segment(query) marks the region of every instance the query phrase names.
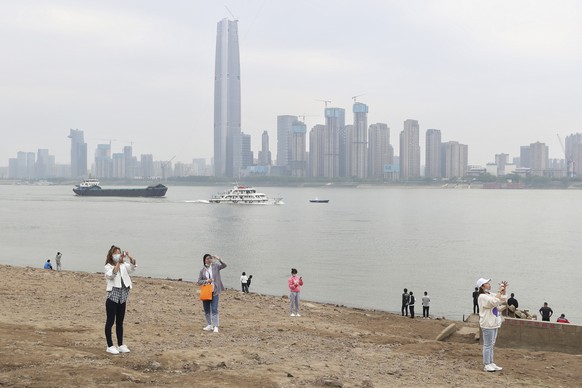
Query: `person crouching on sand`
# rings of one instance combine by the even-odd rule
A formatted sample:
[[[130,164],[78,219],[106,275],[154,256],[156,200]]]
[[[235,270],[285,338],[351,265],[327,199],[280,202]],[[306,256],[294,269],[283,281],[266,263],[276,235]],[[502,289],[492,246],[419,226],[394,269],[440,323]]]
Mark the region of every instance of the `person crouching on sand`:
[[[127,353],[131,351],[128,348],[123,342],[123,325],[126,309],[126,304],[132,284],[129,274],[135,271],[136,265],[136,260],[125,251],[122,253],[119,247],[112,245],[107,255],[105,267],[106,291],[106,315],[105,334],[107,343],[107,347],[106,351],[111,354]],[[112,329],[114,322],[116,326],[117,347],[113,345],[112,334]]]
[[[290,316],[293,317],[295,316],[300,317],[300,309],[299,302],[300,298],[299,296],[300,292],[300,288],[303,284],[302,277],[297,277],[297,269],[293,268],[291,270],[291,276],[288,280],[288,284],[290,291]]]
[[[482,330],[483,342],[483,353],[484,371],[493,372],[503,370],[494,363],[494,347],[498,330],[502,322],[502,318],[498,307],[505,302],[507,298],[506,294],[506,289],[508,285],[507,281],[502,281],[499,286],[499,290],[497,294],[491,294],[490,291],[491,290],[490,279],[481,278],[477,281],[476,286],[479,290],[478,305],[479,303],[479,314],[480,318],[479,323]]]

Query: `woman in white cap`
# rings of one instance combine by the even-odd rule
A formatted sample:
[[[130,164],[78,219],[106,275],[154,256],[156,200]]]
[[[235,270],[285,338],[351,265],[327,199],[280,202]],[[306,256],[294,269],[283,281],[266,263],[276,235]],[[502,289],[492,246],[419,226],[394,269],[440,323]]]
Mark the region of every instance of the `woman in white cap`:
[[[509,282],[502,281],[499,286],[499,290],[497,294],[491,294],[490,291],[491,290],[490,279],[480,278],[476,284],[479,294],[478,301],[480,321],[479,322],[482,330],[483,344],[483,353],[484,371],[493,372],[502,370],[502,368],[497,366],[494,362],[494,347],[498,329],[501,325],[502,321],[501,315],[498,307],[505,302],[507,298],[505,294]]]

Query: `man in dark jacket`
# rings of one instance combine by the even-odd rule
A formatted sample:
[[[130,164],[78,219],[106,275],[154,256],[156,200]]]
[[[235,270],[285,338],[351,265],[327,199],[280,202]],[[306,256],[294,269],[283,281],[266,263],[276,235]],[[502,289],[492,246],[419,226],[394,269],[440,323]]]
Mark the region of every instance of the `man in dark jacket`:
[[[409,296],[408,291],[406,288],[402,291],[404,291],[402,295],[402,316],[408,316],[408,306],[410,299],[410,294]]]

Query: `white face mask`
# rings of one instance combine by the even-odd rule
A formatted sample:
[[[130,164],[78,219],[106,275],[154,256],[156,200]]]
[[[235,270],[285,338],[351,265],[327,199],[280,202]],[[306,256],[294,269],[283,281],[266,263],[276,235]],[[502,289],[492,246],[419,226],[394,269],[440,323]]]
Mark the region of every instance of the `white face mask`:
[[[114,254],[113,256],[113,260],[116,264],[119,260],[121,255],[119,254]]]

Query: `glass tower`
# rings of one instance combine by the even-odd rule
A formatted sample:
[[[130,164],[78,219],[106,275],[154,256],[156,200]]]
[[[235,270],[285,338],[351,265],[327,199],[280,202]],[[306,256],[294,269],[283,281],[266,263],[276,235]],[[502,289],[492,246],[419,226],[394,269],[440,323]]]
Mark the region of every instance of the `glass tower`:
[[[215,66],[214,115],[214,156],[215,176],[238,177],[242,162],[241,153],[241,101],[240,68],[238,33],[238,22],[229,20],[225,18],[218,23],[217,32]]]

